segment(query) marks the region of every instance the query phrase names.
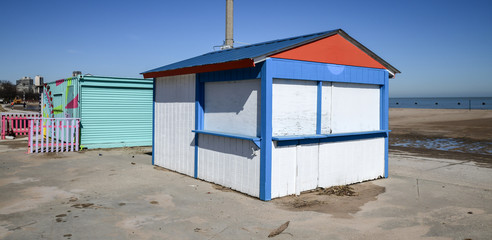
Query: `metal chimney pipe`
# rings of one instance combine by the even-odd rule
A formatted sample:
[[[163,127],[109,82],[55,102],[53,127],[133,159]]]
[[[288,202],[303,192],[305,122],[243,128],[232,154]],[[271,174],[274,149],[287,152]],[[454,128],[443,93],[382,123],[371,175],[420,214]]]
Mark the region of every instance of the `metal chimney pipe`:
[[[224,48],[233,48],[233,42],[234,44],[233,37],[233,0],[226,0],[226,32],[225,37]]]

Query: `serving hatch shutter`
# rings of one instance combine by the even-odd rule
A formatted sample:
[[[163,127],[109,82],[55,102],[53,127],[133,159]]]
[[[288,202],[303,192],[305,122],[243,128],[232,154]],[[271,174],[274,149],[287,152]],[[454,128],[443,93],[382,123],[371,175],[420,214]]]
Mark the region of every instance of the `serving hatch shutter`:
[[[81,145],[88,148],[118,147],[129,146],[139,146],[152,145],[152,91],[144,88],[84,86],[81,89],[81,117],[82,121],[81,138]]]

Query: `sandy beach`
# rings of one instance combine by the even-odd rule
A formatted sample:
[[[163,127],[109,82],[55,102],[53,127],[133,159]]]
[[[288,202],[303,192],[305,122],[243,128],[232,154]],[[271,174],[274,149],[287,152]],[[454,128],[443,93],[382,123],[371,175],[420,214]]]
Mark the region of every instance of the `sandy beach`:
[[[490,166],[492,163],[492,110],[467,110],[445,109],[413,109],[391,108],[389,112],[389,124],[392,131],[390,134],[390,150],[394,150],[405,151],[430,156],[436,156],[454,159],[467,160],[479,162]]]

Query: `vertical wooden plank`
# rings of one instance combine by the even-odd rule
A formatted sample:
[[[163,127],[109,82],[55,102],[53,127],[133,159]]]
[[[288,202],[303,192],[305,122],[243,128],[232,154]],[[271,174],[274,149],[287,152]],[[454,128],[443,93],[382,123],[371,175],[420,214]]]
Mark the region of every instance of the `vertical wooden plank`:
[[[56,120],[54,121],[58,124],[56,124],[56,129],[55,127],[56,131],[56,152],[60,151],[59,150],[60,133],[59,124],[60,126],[60,121]]]
[[[73,121],[72,124],[73,125],[72,128],[72,133],[71,137],[72,145],[72,152],[74,151],[76,147],[75,146],[75,133],[76,123],[76,119],[71,120]]]
[[[41,147],[42,148],[43,137],[42,126],[42,119],[39,119],[37,122],[37,137],[38,135],[37,148],[40,153],[42,151]]]
[[[66,119],[64,119],[65,136],[64,147],[65,145],[65,152],[69,151],[68,150],[69,136],[68,132],[69,134],[68,120]]]
[[[69,129],[68,120],[66,119],[64,119],[64,126],[65,132],[65,136],[64,140],[65,138],[64,144],[65,148],[64,151],[67,152],[68,150],[69,136],[68,132],[69,134]]]
[[[66,137],[67,135],[66,142],[66,152],[69,152],[70,151],[70,147],[72,139],[71,130],[71,120],[69,119],[64,120],[66,121],[66,131],[67,129]]]
[[[76,132],[75,137],[76,147],[75,151],[78,151],[79,149],[79,125],[80,127],[79,119],[77,119],[76,122]],[[154,153],[155,152],[151,153],[154,154]]]
[[[300,151],[300,145],[297,145],[296,148],[296,174],[295,189],[295,193],[297,196],[300,195],[301,189],[300,185],[301,181],[299,171],[299,161],[301,157],[300,155],[299,157]]]
[[[15,134],[17,126],[16,117],[13,117],[12,120],[12,126],[13,126],[12,130],[14,134]]]
[[[56,152],[59,152],[60,150],[60,141],[61,135],[60,137],[61,132],[60,125],[61,125],[61,121],[57,119],[56,118],[55,132],[56,130],[55,136],[56,134]]]
[[[42,149],[43,152],[49,152],[48,149],[48,144],[49,140],[48,135],[48,131],[47,120],[43,119],[42,122],[42,138],[43,142]]]
[[[20,119],[20,127],[19,132],[20,134],[18,135],[25,135],[25,129],[24,131],[25,127],[25,122],[26,118],[24,115],[24,117]]]
[[[42,154],[44,151],[44,124],[42,120],[40,122],[41,126],[41,130],[40,143],[40,149],[42,150],[40,150]]]
[[[63,136],[63,140],[61,144],[62,144],[61,152],[66,152],[67,150],[67,140],[68,142],[67,137],[67,124],[66,119],[64,119],[62,120]]]
[[[49,152],[49,129],[48,120],[44,120],[43,122],[44,128],[47,130],[45,131],[46,135],[45,134],[46,139],[45,141],[46,143],[45,152]]]
[[[70,148],[72,150],[69,150],[73,152],[74,148],[73,150],[73,144],[74,140],[73,142],[74,125],[74,120],[73,119],[69,120],[70,122],[70,132],[69,136]]]
[[[36,120],[32,119],[31,120],[29,124],[30,124],[30,134],[31,132],[30,141],[30,153],[33,153],[34,149],[33,150],[34,146],[34,133],[35,135],[34,121]]]
[[[235,155],[234,169],[231,169],[231,173],[232,172],[234,176],[233,175],[234,178],[232,186],[236,186],[236,188],[240,188],[242,183],[240,176],[240,172],[242,159],[240,157],[236,156]],[[235,141],[234,143],[234,147],[233,151],[236,153],[240,153],[241,149],[241,141]]]
[[[59,139],[58,143],[59,147],[59,152],[63,152],[64,135],[63,122],[61,119],[59,122],[58,128],[59,130]]]
[[[228,153],[230,152],[231,144],[231,138],[224,138],[223,147],[224,145],[224,153],[223,151],[224,156],[222,165],[220,168],[222,173],[221,176],[221,181],[224,185],[225,186],[230,186],[229,171],[230,167],[230,163],[231,159]]]
[[[28,141],[28,153],[32,153],[32,136],[33,128],[32,130],[33,126],[33,120],[32,120],[30,121],[29,122],[29,126],[30,126],[29,130]]]
[[[17,135],[24,135],[23,132],[23,127],[24,117],[20,117],[18,121],[19,121],[18,124],[19,124],[18,128],[18,132],[19,134]]]
[[[227,154],[228,140],[230,140],[230,138],[223,137],[219,143],[221,151],[220,149],[220,151],[221,155],[218,167],[218,177],[219,182],[221,185],[225,185],[226,184],[225,180],[226,176],[226,169],[227,165],[226,163],[228,159]]]
[[[6,116],[3,114],[2,113],[1,120],[1,128],[2,126],[1,135],[1,139],[5,139],[5,132],[6,124],[5,120]]]
[[[39,119],[36,119],[35,121],[36,127],[36,131],[35,136],[36,134],[35,140],[35,144],[33,145],[35,149],[35,152],[38,153],[38,143],[39,143],[38,139],[39,131],[38,132],[39,128]]]
[[[50,119],[51,123],[50,122],[51,126],[51,152],[53,152],[54,148],[55,141],[54,134],[55,129],[54,124],[55,126],[55,121],[54,119]]]

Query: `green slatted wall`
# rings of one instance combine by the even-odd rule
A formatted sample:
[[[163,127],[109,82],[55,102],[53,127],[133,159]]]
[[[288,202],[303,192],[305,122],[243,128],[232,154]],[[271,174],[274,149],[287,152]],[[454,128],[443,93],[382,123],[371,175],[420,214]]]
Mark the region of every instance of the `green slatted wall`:
[[[81,146],[88,148],[101,148],[135,146],[148,146],[152,145],[152,80],[144,79],[123,79],[92,77],[83,77],[81,80],[80,100],[81,136]]]

